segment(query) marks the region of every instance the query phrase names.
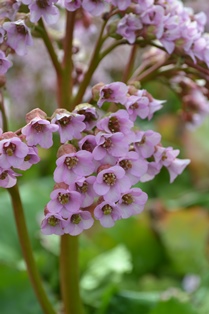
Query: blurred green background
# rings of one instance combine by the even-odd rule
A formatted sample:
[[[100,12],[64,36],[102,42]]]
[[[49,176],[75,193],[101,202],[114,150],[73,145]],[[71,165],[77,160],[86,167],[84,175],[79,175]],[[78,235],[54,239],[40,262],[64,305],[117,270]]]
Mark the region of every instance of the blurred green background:
[[[138,121],[140,127],[147,129],[151,128],[163,134],[163,146],[172,146],[181,150],[181,158],[191,158],[191,163],[184,173],[175,180],[173,184],[169,184],[169,176],[165,168],[153,181],[137,185],[149,194],[149,200],[144,211],[141,215],[124,220],[118,221],[112,229],[104,229],[97,223],[89,230],[80,236],[80,283],[82,297],[88,314],[124,314],[128,313],[137,314],[205,314],[209,313],[209,203],[209,142],[208,138],[209,130],[209,119],[206,119],[203,125],[194,131],[188,131],[180,119],[179,112],[181,103],[179,99],[164,86],[159,83],[152,82],[144,86],[156,98],[168,100],[161,111],[155,114],[155,118],[151,122],[143,121]],[[28,227],[36,261],[48,292],[53,303],[59,311],[60,305],[59,270],[59,236],[43,236],[40,232],[40,222],[43,217],[43,210],[45,205],[49,200],[49,196],[53,186],[52,174],[55,168],[56,152],[56,147],[49,150],[39,149],[42,161],[39,165],[35,165],[19,179],[22,198]],[[17,237],[11,204],[7,191],[0,189],[0,311],[4,314],[37,314],[42,313],[29,282]],[[15,119],[11,116],[11,124],[15,130]],[[55,142],[58,148],[58,138],[55,137]],[[19,119],[18,124],[23,125],[24,122]]]

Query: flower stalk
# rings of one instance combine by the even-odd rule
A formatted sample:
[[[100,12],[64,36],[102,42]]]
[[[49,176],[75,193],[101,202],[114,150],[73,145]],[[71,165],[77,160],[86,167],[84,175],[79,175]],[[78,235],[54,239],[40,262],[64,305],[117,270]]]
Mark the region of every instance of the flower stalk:
[[[41,279],[35,262],[27,228],[22,204],[18,187],[16,184],[13,188],[8,189],[11,199],[13,207],[14,214],[17,231],[20,244],[24,258],[27,268],[28,274],[36,295],[39,302],[42,308],[44,314],[56,314],[49,300],[43,287]]]
[[[78,236],[72,236],[65,233],[61,238],[61,242],[60,265],[60,270],[61,288],[64,310],[64,314],[84,314],[80,297],[79,286],[78,251],[78,247],[79,243],[78,240]]]

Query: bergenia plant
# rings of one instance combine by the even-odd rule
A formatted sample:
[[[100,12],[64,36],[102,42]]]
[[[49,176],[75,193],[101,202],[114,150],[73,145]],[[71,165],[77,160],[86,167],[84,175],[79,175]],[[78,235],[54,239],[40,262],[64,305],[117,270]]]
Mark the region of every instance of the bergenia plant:
[[[0,139],[0,187],[8,189],[13,205],[19,238],[29,275],[43,312],[47,314],[55,314],[55,310],[50,302],[38,273],[30,244],[17,182],[23,172],[41,161],[40,147],[46,150],[56,145],[57,157],[53,175],[54,186],[43,212],[40,228],[43,234],[49,236],[53,234],[60,236],[61,246],[60,254],[61,282],[61,312],[67,314],[79,314],[83,313],[78,284],[77,257],[78,235],[98,224],[105,228],[111,228],[119,221],[142,213],[150,196],[143,191],[143,183],[154,179],[164,166],[168,170],[171,184],[189,164],[191,160],[179,158],[180,151],[174,147],[166,147],[160,133],[145,126],[147,121],[151,120],[160,109],[167,105],[166,99],[157,99],[142,86],[151,79],[163,79],[181,98],[183,104],[181,111],[182,121],[191,128],[200,125],[209,111],[208,91],[209,63],[209,37],[205,32],[206,17],[204,13],[195,14],[191,9],[186,8],[180,0],[159,1],[141,0],[15,0],[2,0],[0,4],[0,106],[2,121]],[[6,80],[17,59],[23,61],[37,40],[43,41],[56,78],[55,86],[57,97],[56,101],[57,107],[46,113],[41,103],[35,104],[26,115],[26,123],[17,130],[10,131],[3,97],[7,84]],[[106,74],[102,61],[110,58],[117,47],[123,56],[123,66],[120,77],[114,79]],[[87,48],[89,59],[81,59]],[[76,47],[76,39],[80,37],[80,45]],[[37,52],[37,58],[43,58],[41,53]],[[200,79],[206,83],[200,85]],[[87,41],[92,43],[87,47]]]

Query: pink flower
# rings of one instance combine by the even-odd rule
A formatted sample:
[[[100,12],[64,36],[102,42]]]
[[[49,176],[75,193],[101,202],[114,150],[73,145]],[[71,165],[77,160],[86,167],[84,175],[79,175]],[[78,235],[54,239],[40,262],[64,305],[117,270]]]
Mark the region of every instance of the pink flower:
[[[131,151],[127,153],[127,154],[125,157],[119,158],[118,162],[118,165],[124,169],[126,173],[126,175],[130,181],[132,185],[135,184],[140,181],[140,178],[146,173],[148,169],[148,165],[147,161],[141,158],[136,152]]]
[[[38,144],[42,147],[48,149],[46,148],[50,148],[53,144],[52,137],[52,133],[57,131],[59,128],[59,126],[55,124],[50,124],[50,122],[44,119],[38,117],[33,119],[26,125],[26,126],[22,128],[22,134],[26,136],[26,140],[29,146],[34,146]]]
[[[96,141],[95,136],[90,134],[85,136],[79,141],[79,145],[80,149],[85,150],[91,152],[92,152],[97,145]]]
[[[69,185],[75,183],[75,181],[85,176],[91,175],[94,171],[95,170],[95,166],[93,162],[93,158],[91,153],[87,151],[79,151],[75,153],[65,154],[58,158],[56,162],[57,166],[54,173],[54,180],[58,183],[63,182]]]
[[[4,75],[7,71],[9,67],[10,68],[12,65],[12,61],[11,63],[5,55],[4,52],[0,51],[0,75]]]
[[[75,183],[75,189],[78,193],[79,191],[81,202],[82,200],[81,207],[83,208],[87,207],[93,204],[94,200],[94,199],[97,195],[94,190],[93,187],[93,183],[95,182],[96,178],[95,176],[90,176],[86,178],[83,178],[85,177],[78,179]]]
[[[0,7],[0,19],[7,18],[11,20],[14,20],[17,12],[21,4],[19,1],[20,0],[14,0],[10,1],[6,0],[1,0]]]
[[[131,186],[130,180],[126,177],[125,176],[125,171],[122,167],[118,166],[113,166],[99,172],[93,185],[94,190],[99,196],[103,196],[105,201],[112,202],[117,202],[120,197],[121,193],[123,193],[128,190]]]
[[[135,95],[132,95],[128,97],[125,106],[132,121],[135,121],[138,115],[141,119],[144,119],[148,117],[149,111],[149,101],[148,97]]]
[[[132,44],[135,42],[140,30],[141,30],[143,26],[141,21],[140,16],[136,15],[132,13],[128,13],[130,14],[126,14],[119,22],[117,28],[117,33],[121,35],[123,37],[131,44]]]
[[[6,30],[7,34],[7,43],[11,48],[15,50],[15,51],[18,55],[23,56],[26,54],[27,50],[27,46],[32,46],[33,44],[33,40],[29,29],[25,24],[23,20],[19,20],[15,22],[5,22],[3,25],[4,30]]]
[[[121,212],[119,206],[112,202],[104,201],[95,207],[94,212],[94,217],[98,220],[99,220],[102,226],[106,228],[110,228],[110,227],[114,226],[116,220],[122,219],[121,218]]]
[[[148,167],[147,172],[143,175],[140,177],[140,182],[146,182],[152,180],[160,171],[162,167],[162,165],[161,164],[154,161],[152,161],[147,163]]]
[[[84,115],[85,117],[86,118],[82,121],[86,124],[86,130],[89,131],[90,131],[95,127],[99,116],[96,108],[93,106],[87,103],[85,103],[77,106],[76,107],[73,111],[73,113],[76,113],[80,115]]]
[[[92,153],[95,160],[98,160],[107,163],[113,163],[116,161],[116,157],[119,157],[124,156],[128,153],[129,147],[129,143],[123,133],[119,132],[111,134],[107,134],[100,132],[96,135],[96,141],[97,145],[94,149]]]
[[[50,213],[54,214],[58,214],[63,218],[69,218],[72,212],[74,212],[80,209],[82,200],[79,193],[75,191],[71,191],[59,188],[60,189],[56,189],[51,192],[50,197],[51,199],[47,205],[47,208]]]
[[[121,110],[123,109],[119,110],[115,113],[111,113],[109,116],[102,118],[99,122],[98,120],[97,127],[98,129],[107,133],[112,133],[121,132],[124,134],[129,134],[133,126],[133,122],[131,121],[130,120],[129,115],[126,110]]]
[[[64,0],[64,7],[69,11],[74,11],[81,7],[81,0]]]
[[[0,168],[0,187],[6,188],[10,188],[14,186],[15,185],[17,181],[16,177],[21,175],[16,173],[11,169],[8,169],[6,170],[2,168]]]
[[[147,130],[149,131],[140,131],[136,132],[136,137],[134,141],[134,145],[135,149],[139,154],[140,156],[144,158],[148,158],[152,156],[155,150],[155,146],[160,143],[161,139],[161,135],[158,133],[151,130]]]
[[[91,228],[94,222],[90,212],[86,211],[77,211],[79,212],[72,213],[69,218],[66,222],[65,230],[65,233],[75,236],[79,234],[84,230]]]
[[[18,168],[20,168],[23,162],[29,151],[29,150],[28,146],[24,143],[23,143],[19,137],[15,136],[14,137],[7,139],[2,139],[0,142],[0,167],[4,169],[7,169],[11,167]]]
[[[30,11],[30,18],[31,22],[36,23],[42,16],[46,22],[46,23],[51,24],[52,24],[56,23],[59,17],[59,11],[57,7],[53,4],[58,1],[56,0],[34,0],[30,3],[29,7]]]
[[[54,234],[59,235],[63,235],[64,233],[64,229],[66,225],[66,220],[62,218],[59,214],[54,214],[48,213],[43,220],[41,224],[41,230],[43,234],[48,235]]]
[[[93,15],[97,16],[104,12],[104,7],[105,9],[104,2],[103,0],[83,0],[82,2],[82,6],[84,10],[85,10]]]
[[[154,153],[154,157],[156,162],[161,164],[163,166],[168,167],[175,159],[179,154],[180,151],[178,150],[174,150],[172,149],[174,148],[170,147],[165,148],[161,146],[156,146],[156,151]]]
[[[125,219],[130,217],[130,216],[138,214],[142,212],[147,201],[148,197],[146,193],[144,192],[139,188],[132,188],[125,193],[121,195],[121,198],[118,203],[118,207],[120,208],[121,213],[121,217]]]
[[[170,176],[170,183],[172,183],[178,175],[180,175],[188,164],[190,163],[190,160],[188,159],[180,159],[176,158],[167,168],[169,172]]]
[[[130,5],[131,4],[131,0],[107,0],[105,1],[115,6],[120,10],[122,11],[127,9]]]
[[[85,116],[74,113],[67,113],[62,112],[64,113],[57,113],[53,119],[52,119],[51,123],[55,123],[59,125],[59,129],[60,139],[61,143],[65,143],[65,142],[73,139],[80,139],[82,135],[81,136],[81,132],[85,129],[86,125],[83,122]]]
[[[38,155],[38,151],[36,147],[29,147],[28,146],[29,150],[27,154],[24,158],[23,162],[19,167],[19,169],[23,170],[27,170],[28,169],[34,164],[38,163],[40,161],[40,157]]]
[[[111,102],[124,104],[126,101],[126,100],[128,89],[127,85],[122,82],[114,82],[103,86],[100,90],[100,97],[97,103],[100,108],[102,106],[104,102]]]

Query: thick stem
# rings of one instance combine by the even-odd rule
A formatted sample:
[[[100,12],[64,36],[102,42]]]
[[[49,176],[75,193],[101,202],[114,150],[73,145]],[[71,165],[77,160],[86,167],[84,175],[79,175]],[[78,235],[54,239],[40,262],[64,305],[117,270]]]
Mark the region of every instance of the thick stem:
[[[127,82],[131,75],[134,68],[134,64],[137,50],[138,49],[138,45],[133,45],[133,47],[132,47],[130,55],[129,60],[123,74],[122,80],[124,83],[128,83]]]
[[[56,53],[53,46],[50,38],[43,22],[41,18],[38,23],[39,23],[40,28],[39,29],[40,34],[43,40],[48,52],[53,65],[55,69],[57,75],[59,75],[62,71],[62,69],[57,57]]]
[[[73,39],[73,35],[75,20],[76,10],[75,12],[71,12],[67,11],[66,28],[64,44],[64,49],[63,66],[63,70],[61,82],[62,94],[62,99],[60,99],[61,104],[63,104],[60,106],[69,110],[73,110],[71,101],[72,97],[72,92],[73,82],[72,77],[73,63],[72,59]]]
[[[24,213],[18,187],[17,185],[7,190],[9,191],[12,202],[15,220],[18,234],[19,240],[24,258],[25,262],[26,262],[28,274],[38,300],[42,308],[44,314],[56,314],[49,301],[44,289],[42,285],[41,279],[38,271],[36,265],[33,255],[32,249],[29,237],[25,220]]]
[[[103,38],[103,34],[107,21],[108,20],[104,21],[102,26],[100,32],[94,51],[92,55],[91,60],[89,64],[88,70],[85,75],[83,80],[79,88],[79,90],[74,100],[74,102],[75,106],[82,102],[83,97],[88,86],[92,78],[92,76],[98,65],[101,60],[101,59],[99,56],[100,50],[103,44],[106,37]]]
[[[3,92],[0,92],[0,110],[2,114],[3,130],[5,132],[9,131],[8,130],[8,124],[6,115],[5,110],[4,101]]]
[[[64,234],[66,235],[61,236],[61,242],[60,265],[60,270],[61,288],[64,311],[65,314],[83,314],[83,310],[79,290],[79,285],[78,250],[78,236],[72,236],[68,234]]]

